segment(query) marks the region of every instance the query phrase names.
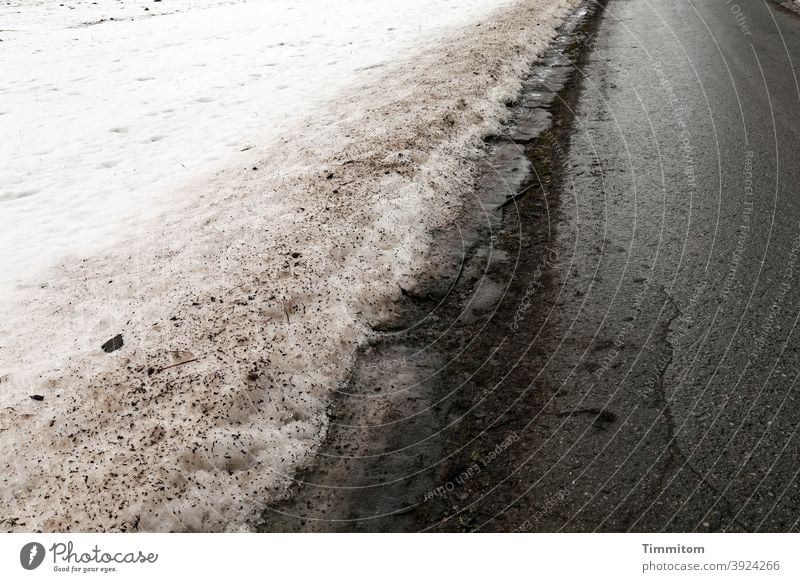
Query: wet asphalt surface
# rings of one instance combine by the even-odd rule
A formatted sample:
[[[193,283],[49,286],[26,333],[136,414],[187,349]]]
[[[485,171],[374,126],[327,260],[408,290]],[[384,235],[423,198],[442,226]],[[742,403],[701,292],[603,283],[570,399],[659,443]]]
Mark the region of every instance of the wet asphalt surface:
[[[459,256],[448,281],[431,281],[410,292],[393,322],[376,322],[375,341],[363,350],[349,386],[332,409],[332,430],[317,467],[300,477],[292,500],[264,512],[264,531],[795,531],[800,527],[800,329],[800,90],[793,63],[800,64],[800,16],[772,1],[611,0],[566,28],[555,53],[546,59],[550,75],[533,73],[519,102],[512,105],[516,123],[490,144],[488,179],[460,228],[441,235],[441,246]]]

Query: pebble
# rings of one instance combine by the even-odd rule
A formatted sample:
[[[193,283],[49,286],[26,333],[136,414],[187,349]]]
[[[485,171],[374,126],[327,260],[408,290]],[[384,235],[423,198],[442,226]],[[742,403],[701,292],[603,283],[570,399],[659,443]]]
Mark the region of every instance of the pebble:
[[[122,335],[118,334],[106,342],[101,346],[103,350],[107,353],[111,353],[122,348],[124,344]]]

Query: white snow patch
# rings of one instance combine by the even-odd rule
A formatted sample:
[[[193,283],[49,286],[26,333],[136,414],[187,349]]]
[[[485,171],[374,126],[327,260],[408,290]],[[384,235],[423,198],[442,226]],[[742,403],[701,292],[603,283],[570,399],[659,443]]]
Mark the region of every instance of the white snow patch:
[[[242,149],[294,131],[303,118],[353,83],[364,83],[381,72],[376,67],[401,60],[445,32],[476,19],[510,0],[380,0],[304,0],[231,1],[175,0],[147,4],[148,13],[139,1],[66,2],[17,0],[0,6],[0,104],[0,224],[0,293],[35,277],[42,268],[68,255],[80,255],[115,242],[136,229],[141,219],[167,209],[178,211],[169,192],[189,178],[226,166]]]
[[[133,221],[122,239],[106,251],[63,262],[14,294],[0,309],[0,527],[8,531],[248,530],[265,505],[284,496],[295,472],[310,462],[327,429],[326,406],[349,366],[356,348],[402,287],[412,289],[416,275],[429,269],[427,249],[432,231],[450,224],[472,189],[483,136],[497,129],[532,59],[543,49],[563,16],[578,0],[534,0],[492,3],[501,8],[487,15],[485,0],[468,19],[433,43],[423,30],[401,60],[377,47],[371,56],[386,66],[364,70],[346,92],[328,94],[302,117],[297,112],[268,131],[256,122],[242,121],[239,127],[253,131],[230,146],[238,157],[234,162],[217,145],[230,139],[225,108],[218,108],[213,123],[207,124],[197,99],[224,94],[235,100],[239,90],[253,114],[269,115],[270,106],[282,104],[268,84],[251,94],[249,82],[227,94],[213,87],[224,80],[210,75],[197,83],[188,75],[191,114],[180,123],[162,120],[142,131],[143,118],[120,111],[89,130],[122,140],[118,147],[89,141],[83,149],[74,145],[75,137],[40,133],[39,155],[61,161],[60,169],[41,169],[47,178],[37,183],[35,173],[4,193],[2,221],[12,206],[37,245],[47,237],[37,220],[51,220],[50,229],[64,228],[59,218],[71,224],[78,242],[108,214],[81,220],[99,202],[96,193],[72,189],[74,197],[46,214],[34,200],[83,177],[72,171],[75,163],[94,176],[128,163],[121,152],[152,162],[148,148],[158,147],[171,160],[153,170],[159,199],[170,212]],[[354,56],[347,67],[325,77],[297,82],[318,94],[368,61]],[[169,169],[184,148],[191,148],[196,177],[172,181]],[[194,24],[208,33],[232,6],[206,9]],[[449,21],[469,2],[405,2],[395,5],[439,6]],[[213,176],[202,176],[205,148],[228,159]],[[70,105],[105,112],[128,93],[104,103],[102,94]],[[109,26],[132,26],[177,17],[167,15],[125,23],[105,23],[89,27],[96,33]],[[125,346],[109,355],[99,345],[118,333]],[[134,78],[159,75],[121,65],[119,75]],[[386,3],[363,2],[364,12],[381,14]],[[258,45],[248,44],[241,52],[256,60]],[[197,50],[209,37],[195,34],[190,42]],[[136,211],[145,198],[128,189]],[[68,59],[58,64],[76,73],[80,67]],[[173,96],[162,103],[182,116]],[[169,68],[172,57],[165,54],[156,69]],[[114,184],[127,185],[136,177],[123,167],[127,177]],[[426,9],[423,21],[435,21],[435,8]],[[24,116],[3,99],[0,109]],[[112,34],[107,49],[123,50]],[[234,43],[226,46],[232,63],[236,62]],[[235,8],[247,11],[262,3],[246,3]],[[112,91],[112,78],[96,86]],[[310,101],[299,91],[295,94],[308,109]],[[394,13],[391,26],[404,26]],[[257,147],[242,154],[243,143]],[[151,45],[146,33],[137,42]],[[10,42],[25,43],[25,33]],[[142,180],[144,191],[155,182]]]

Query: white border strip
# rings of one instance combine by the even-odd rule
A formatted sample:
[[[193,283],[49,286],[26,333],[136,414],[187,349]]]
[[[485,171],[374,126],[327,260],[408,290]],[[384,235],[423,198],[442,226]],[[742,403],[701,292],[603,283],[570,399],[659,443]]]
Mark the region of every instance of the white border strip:
[[[188,580],[187,576],[198,576],[197,580],[309,580],[356,581],[461,580],[612,580],[617,581],[653,579],[744,580],[798,580],[797,535],[787,534],[491,534],[480,535],[234,534],[9,534],[0,537],[0,580]],[[21,561],[41,562],[35,569],[25,570]]]

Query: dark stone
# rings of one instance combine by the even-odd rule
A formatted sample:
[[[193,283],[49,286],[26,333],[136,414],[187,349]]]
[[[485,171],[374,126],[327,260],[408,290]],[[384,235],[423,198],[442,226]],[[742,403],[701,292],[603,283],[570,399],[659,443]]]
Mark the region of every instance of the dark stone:
[[[42,401],[44,400],[44,396],[36,394],[30,396],[31,399],[37,401]]]
[[[111,353],[122,348],[124,344],[122,335],[118,334],[106,342],[101,346],[103,350],[107,353]]]

